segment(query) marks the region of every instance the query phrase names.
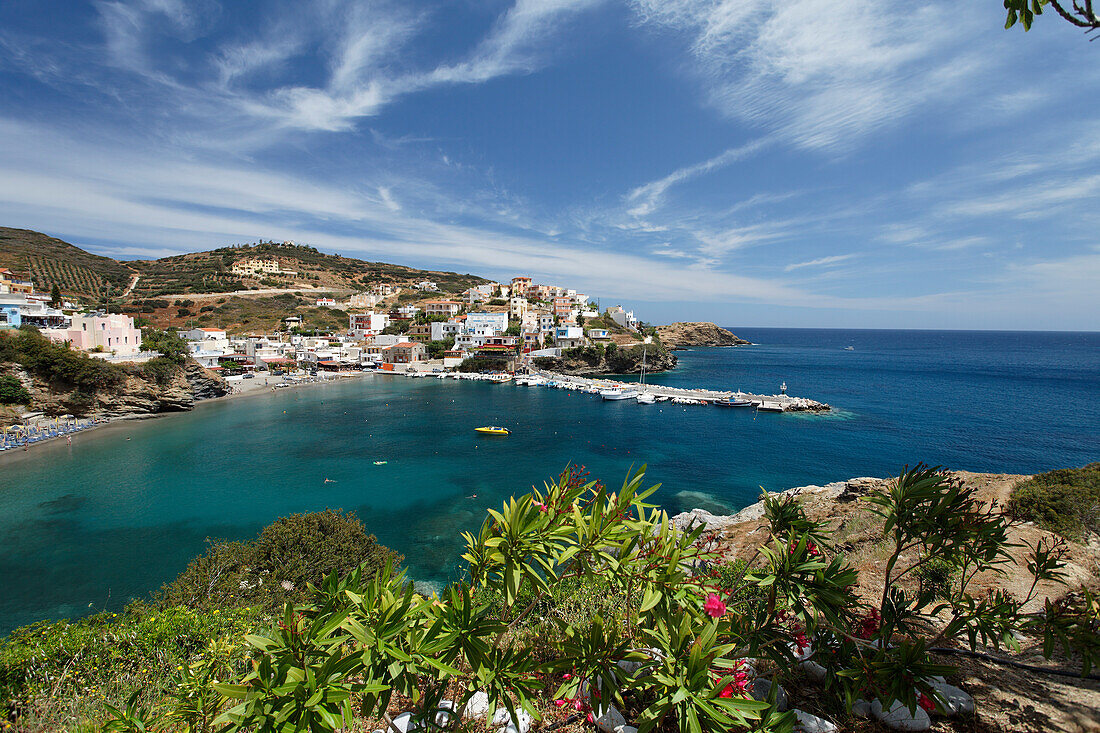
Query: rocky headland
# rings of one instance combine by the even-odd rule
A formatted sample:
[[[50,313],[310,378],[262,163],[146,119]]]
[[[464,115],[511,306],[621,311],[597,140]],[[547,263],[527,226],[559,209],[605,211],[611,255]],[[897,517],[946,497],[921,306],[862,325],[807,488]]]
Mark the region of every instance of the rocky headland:
[[[533,361],[538,368],[573,376],[594,376],[610,374],[635,374],[641,372],[643,360],[643,346],[639,344],[631,347],[623,347],[611,344],[605,347],[581,347],[563,350],[561,357],[538,357]],[[661,344],[651,344],[644,347],[645,373],[652,373],[670,370],[677,365],[677,357]]]
[[[678,322],[657,327],[657,332],[662,344],[671,349],[681,349],[693,347],[707,347],[751,345],[751,342],[738,337],[726,329],[722,328],[711,322]]]
[[[191,410],[198,401],[227,395],[231,389],[225,380],[192,360],[188,360],[165,375],[155,376],[142,370],[139,364],[126,369],[125,377],[118,383],[91,393],[78,389],[58,378],[48,379],[15,365],[9,365],[10,370],[24,384],[31,396],[32,409],[54,416],[69,414],[84,418],[107,419],[145,417],[161,413]]]

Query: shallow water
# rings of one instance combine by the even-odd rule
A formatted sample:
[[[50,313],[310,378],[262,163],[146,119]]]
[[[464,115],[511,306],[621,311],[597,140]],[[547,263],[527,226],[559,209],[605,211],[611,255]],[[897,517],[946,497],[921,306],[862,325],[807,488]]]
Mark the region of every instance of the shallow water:
[[[839,409],[826,416],[760,414],[745,410],[609,402],[560,390],[376,375],[349,381],[202,405],[194,411],[77,435],[71,447],[59,442],[0,460],[0,633],[37,619],[77,616],[95,609],[115,609],[171,579],[203,548],[205,537],[248,538],[279,515],[329,507],[355,510],[381,542],[402,552],[414,579],[442,582],[453,576],[461,530],[476,528],[486,509],[575,463],[616,485],[632,465],[648,464],[648,480],[664,484],[656,498],[672,512],[697,506],[723,512],[751,503],[759,492],[862,475],[888,475],[917,460],[968,470],[1025,473],[1100,460],[1100,334],[914,332],[733,329],[759,346],[680,352],[680,368],[651,378],[664,384],[774,392],[785,379],[791,394],[827,401]],[[477,435],[474,426],[501,423],[514,431],[506,438]]]

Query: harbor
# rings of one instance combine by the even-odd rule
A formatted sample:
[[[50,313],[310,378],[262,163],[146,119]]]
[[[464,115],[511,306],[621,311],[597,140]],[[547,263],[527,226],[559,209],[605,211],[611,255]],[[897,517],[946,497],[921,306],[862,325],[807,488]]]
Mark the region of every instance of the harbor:
[[[690,389],[634,382],[622,382],[604,378],[593,378],[560,374],[555,372],[535,370],[525,374],[495,373],[425,372],[409,371],[378,372],[418,378],[456,379],[503,383],[512,382],[517,386],[531,386],[574,391],[593,395],[609,401],[631,400],[641,404],[669,402],[674,404],[741,408],[763,412],[825,412],[832,409],[829,404],[806,398],[787,395],[782,388],[779,394],[765,395],[733,390],[711,390],[699,388]]]

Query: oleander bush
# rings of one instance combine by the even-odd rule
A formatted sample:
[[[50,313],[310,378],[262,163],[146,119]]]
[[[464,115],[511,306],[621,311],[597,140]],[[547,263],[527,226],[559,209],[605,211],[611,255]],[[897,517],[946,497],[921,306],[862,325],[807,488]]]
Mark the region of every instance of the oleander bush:
[[[1023,560],[1036,581],[1023,599],[1002,590],[970,594],[975,575],[1004,568],[1020,555],[1008,541],[1008,519],[944,473],[918,466],[867,498],[867,509],[880,517],[888,552],[879,594],[863,601],[855,592],[859,573],[832,549],[825,526],[808,518],[794,497],[764,497],[769,534],[754,557],[731,565],[724,562],[714,537],[702,528],[677,532],[665,513],[644,501],[657,488],[642,489],[643,472],[629,476],[617,493],[568,470],[557,481],[490,512],[478,533],[465,533],[464,576],[438,597],[422,598],[390,564],[374,574],[359,568],[342,578],[333,572],[301,606],[287,605],[276,630],[247,637],[253,655],[252,668],[237,680],[212,685],[225,699],[217,722],[233,730],[338,730],[354,725],[356,717],[388,719],[390,702],[400,697],[420,721],[454,729],[462,716],[436,717],[452,700],[460,713],[478,691],[487,694],[490,716],[498,706],[541,718],[549,700],[595,718],[611,705],[632,711],[642,733],[657,729],[694,733],[735,730],[779,731],[793,728],[794,713],[779,713],[774,699],[756,700],[748,695],[747,658],[766,676],[803,664],[819,664],[826,697],[846,706],[858,697],[933,709],[940,703],[930,681],[953,670],[930,660],[929,649],[940,644],[1015,646],[1016,631],[1044,636],[1048,656],[1056,643],[1079,654],[1086,672],[1100,656],[1100,604],[1086,592],[1082,604],[1047,604],[1037,612],[1023,611],[1041,581],[1060,581],[1064,543],[1047,539],[1032,547]],[[959,570],[944,587],[928,588],[914,579],[936,557],[949,557]],[[116,714],[116,720],[156,720],[157,710],[133,706]]]
[[[1013,488],[1007,510],[1020,519],[1034,522],[1041,527],[1074,539],[1082,538],[1087,532],[1100,533],[1100,461],[1079,468],[1061,469],[1037,475],[1019,483]]]

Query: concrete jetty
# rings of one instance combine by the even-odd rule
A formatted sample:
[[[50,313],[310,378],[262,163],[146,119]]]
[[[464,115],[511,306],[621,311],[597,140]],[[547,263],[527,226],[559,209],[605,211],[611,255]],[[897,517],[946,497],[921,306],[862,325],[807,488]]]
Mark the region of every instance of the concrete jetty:
[[[782,394],[763,395],[734,391],[721,391],[701,389],[686,389],[653,384],[640,384],[636,382],[621,382],[604,378],[592,378],[566,375],[548,371],[534,370],[530,373],[545,380],[572,385],[576,388],[594,390],[620,388],[647,392],[657,397],[666,397],[671,400],[688,400],[706,404],[731,399],[746,400],[774,411],[807,412],[825,412],[831,409],[829,404],[809,399]]]

